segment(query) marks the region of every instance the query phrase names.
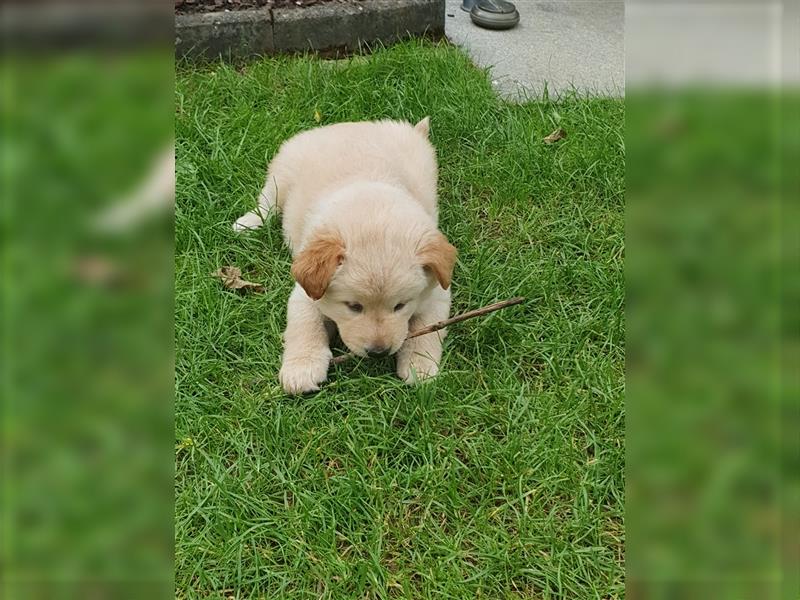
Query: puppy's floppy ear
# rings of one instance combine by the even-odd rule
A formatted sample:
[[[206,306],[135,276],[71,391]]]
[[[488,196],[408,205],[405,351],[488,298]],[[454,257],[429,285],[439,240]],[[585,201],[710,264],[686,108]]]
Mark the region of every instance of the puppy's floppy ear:
[[[456,259],[457,251],[455,247],[450,244],[445,236],[437,231],[424,238],[419,248],[417,253],[424,268],[433,274],[443,289],[448,289],[451,283],[452,274]]]
[[[428,138],[430,129],[430,117],[426,116],[414,126],[415,130],[423,135]]]
[[[346,247],[338,233],[328,230],[317,232],[307,245],[295,256],[291,269],[292,275],[310,297],[315,300],[322,298],[337,268],[343,261]]]

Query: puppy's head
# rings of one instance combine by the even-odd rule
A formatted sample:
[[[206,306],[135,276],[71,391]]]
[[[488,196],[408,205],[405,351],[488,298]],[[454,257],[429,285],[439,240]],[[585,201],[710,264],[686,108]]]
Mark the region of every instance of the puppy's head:
[[[393,354],[401,347],[409,331],[409,321],[428,299],[434,287],[449,288],[457,251],[438,230],[404,232],[396,230],[359,231],[356,235],[347,235],[327,229],[317,232],[296,256],[291,273],[324,315],[336,323],[342,340],[352,352],[360,356]]]

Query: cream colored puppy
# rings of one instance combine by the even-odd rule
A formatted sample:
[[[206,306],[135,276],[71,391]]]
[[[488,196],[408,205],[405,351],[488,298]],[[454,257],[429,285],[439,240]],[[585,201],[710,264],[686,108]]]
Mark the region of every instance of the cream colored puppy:
[[[258,209],[239,218],[233,226],[236,231],[258,228],[272,209],[282,211],[284,236],[293,256],[291,272],[297,283],[289,298],[280,381],[286,392],[295,394],[315,391],[326,379],[331,357],[330,342],[337,329],[346,346],[358,356],[378,356],[397,353],[397,374],[410,383],[436,375],[441,356],[443,331],[405,341],[408,331],[449,317],[450,283],[457,251],[437,228],[437,164],[434,149],[428,139],[429,119],[425,119],[415,126],[404,122],[383,121],[335,124],[301,133],[283,144],[269,166],[267,180],[258,200]]]

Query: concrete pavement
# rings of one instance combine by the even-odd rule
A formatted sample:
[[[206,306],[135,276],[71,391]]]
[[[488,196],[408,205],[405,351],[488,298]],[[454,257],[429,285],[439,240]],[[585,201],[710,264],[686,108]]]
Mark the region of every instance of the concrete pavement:
[[[520,22],[514,29],[503,31],[482,29],[473,24],[468,13],[460,9],[461,0],[446,0],[445,32],[450,40],[466,49],[477,65],[492,67],[493,81],[498,92],[509,99],[540,95],[546,86],[552,96],[574,88],[581,93],[620,96],[624,94],[625,71],[624,1],[620,0],[559,0],[553,1],[519,0],[515,2],[520,14]]]

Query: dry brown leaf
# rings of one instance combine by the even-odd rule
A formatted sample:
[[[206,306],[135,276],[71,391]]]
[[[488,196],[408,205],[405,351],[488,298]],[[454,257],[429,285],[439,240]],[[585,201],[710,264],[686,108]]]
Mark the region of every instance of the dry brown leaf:
[[[104,286],[113,285],[119,283],[122,277],[122,272],[120,267],[117,263],[106,257],[97,255],[79,256],[71,266],[72,273],[74,277],[83,283],[93,285]]]
[[[241,271],[238,267],[232,266],[224,266],[212,273],[212,276],[220,278],[224,286],[229,289],[236,290],[250,290],[258,292],[266,291],[263,285],[241,279]]]
[[[567,137],[567,134],[565,130],[561,128],[558,128],[550,134],[543,139],[544,143],[548,144],[552,144],[558,141]]]

